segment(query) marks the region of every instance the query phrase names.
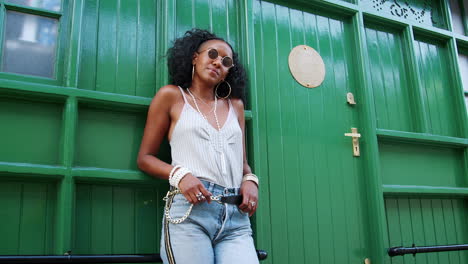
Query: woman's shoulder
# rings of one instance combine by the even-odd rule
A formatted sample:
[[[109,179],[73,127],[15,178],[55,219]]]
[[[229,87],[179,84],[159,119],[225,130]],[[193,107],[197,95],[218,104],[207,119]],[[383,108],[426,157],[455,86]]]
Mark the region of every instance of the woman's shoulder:
[[[167,99],[168,99],[179,96],[180,95],[180,91],[179,87],[175,85],[170,84],[168,85],[162,86],[157,92],[155,96],[156,97],[163,97]]]
[[[244,104],[242,100],[238,98],[231,98],[230,100],[233,107],[238,117],[243,116],[244,114]]]
[[[159,88],[159,89],[153,98],[152,102],[161,102],[172,103],[178,100],[181,96],[181,94],[178,86],[174,85],[166,85]]]
[[[242,100],[238,98],[231,98],[231,103],[236,110],[240,110],[243,111],[244,109],[244,104]]]
[[[175,104],[181,101],[183,102],[182,96],[180,92],[179,87],[175,85],[166,85],[159,88],[159,89],[153,98],[150,105],[150,112],[152,108],[153,109],[167,109],[164,111],[169,111],[172,107]]]

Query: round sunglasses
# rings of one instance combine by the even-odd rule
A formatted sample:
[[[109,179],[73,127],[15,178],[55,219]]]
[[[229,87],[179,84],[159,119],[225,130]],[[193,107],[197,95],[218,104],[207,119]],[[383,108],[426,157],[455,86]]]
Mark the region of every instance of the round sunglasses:
[[[203,53],[203,52],[208,51],[208,56],[209,58],[214,60],[218,58],[219,56],[217,49],[213,48],[209,48],[209,49],[201,51],[201,52],[196,52],[199,54]],[[227,56],[225,56],[221,58],[221,62],[224,67],[229,68],[233,67],[234,66],[232,57]]]

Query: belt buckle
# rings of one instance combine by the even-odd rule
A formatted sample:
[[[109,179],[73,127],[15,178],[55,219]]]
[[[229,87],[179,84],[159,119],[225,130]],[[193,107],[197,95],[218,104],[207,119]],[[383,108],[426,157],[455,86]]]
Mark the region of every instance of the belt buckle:
[[[221,199],[222,195],[219,195],[215,196],[211,196],[211,200],[216,202],[220,204],[222,204]]]

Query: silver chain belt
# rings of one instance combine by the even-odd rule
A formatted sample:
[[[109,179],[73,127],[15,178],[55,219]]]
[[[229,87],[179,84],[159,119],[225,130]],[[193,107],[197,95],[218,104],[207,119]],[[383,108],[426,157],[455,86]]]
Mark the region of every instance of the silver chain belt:
[[[170,209],[172,202],[173,199],[176,194],[181,194],[181,191],[178,189],[174,189],[176,190],[168,191],[166,195],[163,199],[166,202],[165,207],[165,214],[166,220],[173,224],[179,224],[185,221],[192,211],[193,205],[192,203],[186,212],[183,216],[177,219],[172,218],[170,215]],[[222,204],[221,199],[222,195],[218,195],[216,196],[211,196],[211,200],[219,203]]]

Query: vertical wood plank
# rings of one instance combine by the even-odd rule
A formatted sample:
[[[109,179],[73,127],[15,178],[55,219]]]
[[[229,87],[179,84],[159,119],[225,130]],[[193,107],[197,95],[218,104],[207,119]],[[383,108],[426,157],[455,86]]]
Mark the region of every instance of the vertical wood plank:
[[[135,206],[135,244],[137,253],[148,254],[159,252],[159,243],[161,224],[161,219],[157,218],[157,212],[162,211],[162,208],[158,208],[156,205],[159,198],[154,191],[153,189],[136,189]]]
[[[91,185],[87,184],[78,184],[76,188],[76,196],[75,201],[76,201],[74,237],[74,251],[78,254],[89,254],[93,251],[91,250],[92,228],[92,189]]]
[[[38,183],[24,183],[22,198],[23,200],[20,224],[21,222],[21,228],[19,236],[20,242],[18,254],[23,255],[45,254],[47,251],[44,246],[45,237],[46,215],[45,215],[47,204],[46,197],[47,199],[47,190],[46,185]]]
[[[0,212],[0,219],[2,219],[2,223],[0,226],[0,236],[7,239],[0,239],[0,254],[7,255],[15,255],[19,254],[20,237],[22,204],[22,184],[17,182],[4,182],[2,181],[0,185],[0,208],[4,208]]]
[[[121,0],[113,1],[99,0],[99,9],[98,13],[99,17],[98,25],[97,48],[96,91],[109,92],[115,92],[116,84],[116,66],[119,62],[117,55],[118,25],[120,10],[120,6]]]
[[[137,59],[137,22],[139,18],[138,10],[140,5],[139,1],[120,1],[120,4],[117,24],[118,26],[117,30],[116,49],[117,49],[116,54],[117,63],[116,68],[116,79],[115,83],[116,87],[115,92],[120,94],[135,95],[136,85]]]
[[[92,208],[91,211],[92,216],[91,239],[90,254],[112,254],[113,252],[112,244],[113,238],[113,225],[112,221],[113,217],[112,199],[112,187],[105,186],[93,185],[91,193]]]
[[[100,0],[95,1],[84,1],[83,22],[81,26],[82,34],[83,37],[81,45],[80,64],[80,68],[78,82],[78,87],[84,89],[95,90],[96,86],[96,71],[97,67],[96,63],[98,54],[98,41],[99,9]]]
[[[134,192],[131,188],[117,187],[113,187],[113,200],[111,205],[113,209],[112,222],[112,247],[113,253],[117,254],[127,252],[136,253],[135,241],[134,237],[135,231],[135,224],[134,220],[135,212],[135,207]]]
[[[155,76],[156,68],[167,68],[164,60],[162,57],[163,54],[155,54],[158,49],[156,42],[156,29],[155,27],[157,20],[154,16],[157,10],[155,1],[151,0],[140,0],[138,7],[137,36],[136,73],[136,87],[135,96],[153,97],[155,93],[157,84],[156,85]]]

